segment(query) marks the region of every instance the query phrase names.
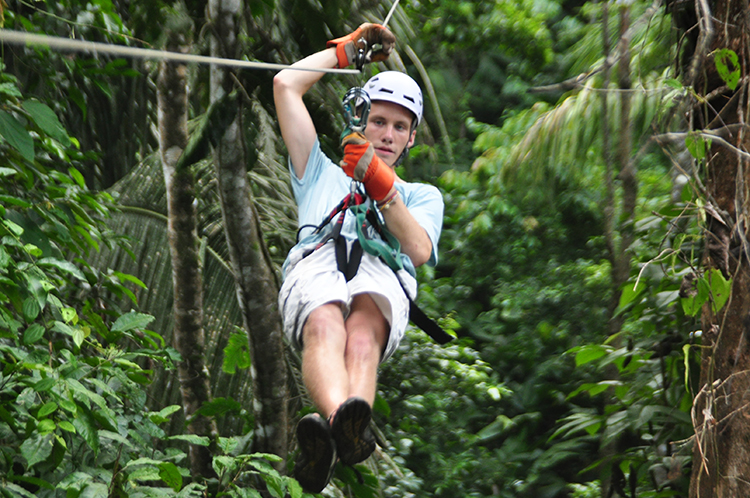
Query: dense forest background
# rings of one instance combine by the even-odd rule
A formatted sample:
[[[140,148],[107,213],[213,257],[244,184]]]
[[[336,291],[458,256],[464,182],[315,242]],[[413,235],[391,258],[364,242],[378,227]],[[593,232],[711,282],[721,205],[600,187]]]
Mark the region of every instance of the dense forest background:
[[[730,2],[531,0],[471,2],[402,0],[388,24],[399,40],[393,57],[356,75],[327,75],[306,97],[326,152],[338,158],[344,93],[384,68],[406,71],[423,86],[426,118],[400,177],[438,185],[447,203],[438,266],[420,269],[419,304],[457,339],[442,347],[415,328],[382,370],[374,420],[381,446],[366,464],[338,470],[324,497],[601,497],[740,496],[747,492],[750,461],[742,446],[750,429],[743,394],[748,384],[746,254],[748,6]],[[297,482],[286,476],[296,451],[292,427],[311,408],[299,379],[297,356],[280,343],[275,297],[282,263],[295,238],[296,214],[273,107],[271,70],[230,69],[3,43],[0,69],[0,492],[5,497],[304,496]],[[185,0],[181,2],[124,0],[0,0],[0,24],[6,30],[260,62],[290,64],[367,21],[382,22],[393,4],[356,0]]]

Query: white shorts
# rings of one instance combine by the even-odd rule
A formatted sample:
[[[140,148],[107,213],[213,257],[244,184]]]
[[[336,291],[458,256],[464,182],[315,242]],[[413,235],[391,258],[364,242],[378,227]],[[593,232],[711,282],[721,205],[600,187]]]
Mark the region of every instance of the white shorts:
[[[286,337],[295,348],[301,349],[303,327],[308,317],[313,310],[325,304],[333,302],[341,302],[344,319],[348,316],[353,296],[365,293],[370,295],[390,325],[390,332],[387,344],[380,361],[384,361],[394,353],[403,337],[409,318],[409,301],[399,280],[400,279],[412,297],[416,295],[416,281],[408,272],[401,270],[398,275],[381,260],[365,252],[356,275],[348,282],[337,268],[334,244],[329,242],[287,270],[286,276],[279,294],[279,306],[284,322],[284,332]]]

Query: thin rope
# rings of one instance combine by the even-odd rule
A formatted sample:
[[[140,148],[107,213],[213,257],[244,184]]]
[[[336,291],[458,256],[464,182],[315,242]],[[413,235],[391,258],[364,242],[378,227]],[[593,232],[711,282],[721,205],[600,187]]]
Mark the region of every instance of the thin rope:
[[[347,74],[359,74],[360,70],[354,69],[319,68],[270,63],[246,61],[165,51],[125,46],[28,33],[4,29],[0,29],[0,42],[22,45],[35,46],[44,46],[62,51],[102,53],[126,57],[156,60],[170,60],[188,63],[211,64],[249,69],[276,70],[288,69],[315,72]]]
[[[386,27],[390,19],[399,3],[400,0],[395,0],[395,1],[385,19],[382,25]]]

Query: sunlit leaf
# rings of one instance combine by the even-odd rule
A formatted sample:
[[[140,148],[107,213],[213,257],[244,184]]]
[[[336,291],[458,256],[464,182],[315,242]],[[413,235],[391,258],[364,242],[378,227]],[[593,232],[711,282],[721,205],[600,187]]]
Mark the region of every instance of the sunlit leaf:
[[[0,137],[2,137],[14,148],[21,153],[22,157],[29,162],[33,162],[35,156],[33,140],[28,131],[11,115],[4,111],[0,111]]]

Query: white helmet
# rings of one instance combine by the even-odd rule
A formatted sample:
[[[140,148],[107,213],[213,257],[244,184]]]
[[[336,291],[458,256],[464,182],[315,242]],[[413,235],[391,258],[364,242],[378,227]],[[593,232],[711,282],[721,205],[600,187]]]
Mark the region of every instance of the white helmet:
[[[418,84],[411,77],[404,73],[396,71],[386,71],[378,74],[369,79],[365,85],[365,89],[370,97],[371,101],[388,101],[401,105],[413,113],[417,120],[417,126],[421,121],[423,113],[423,99],[421,90]]]

